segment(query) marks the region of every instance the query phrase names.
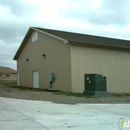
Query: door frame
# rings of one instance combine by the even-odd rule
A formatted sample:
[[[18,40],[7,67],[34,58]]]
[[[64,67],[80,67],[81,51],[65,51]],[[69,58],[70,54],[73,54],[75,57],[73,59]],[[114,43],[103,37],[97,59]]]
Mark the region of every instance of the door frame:
[[[39,88],[40,86],[40,75],[39,70],[35,70],[33,71],[32,72],[32,88]],[[38,72],[38,87],[34,87],[34,72]]]

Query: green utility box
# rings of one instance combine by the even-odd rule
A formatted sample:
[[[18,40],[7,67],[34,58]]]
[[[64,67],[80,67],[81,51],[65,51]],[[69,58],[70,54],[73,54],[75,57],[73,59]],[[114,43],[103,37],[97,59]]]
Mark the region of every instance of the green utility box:
[[[110,92],[107,92],[107,87],[106,83],[107,85],[106,77],[101,76],[103,75],[97,74],[85,74],[84,76],[85,88],[84,93],[83,91],[84,95],[89,96],[110,96],[111,95]]]

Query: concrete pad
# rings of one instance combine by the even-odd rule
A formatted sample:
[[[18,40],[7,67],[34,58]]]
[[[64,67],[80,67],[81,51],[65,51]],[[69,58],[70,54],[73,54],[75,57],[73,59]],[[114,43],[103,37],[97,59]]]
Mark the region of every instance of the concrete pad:
[[[100,130],[119,130],[118,126],[118,122],[120,118],[124,118],[126,121],[130,120],[130,104],[78,104],[74,105],[62,104],[58,104],[50,102],[42,101],[33,101],[14,99],[4,98],[0,98],[0,128],[3,130],[21,130],[31,130],[35,129],[40,130],[58,130],[56,129],[63,130],[69,129],[72,130],[95,130],[93,129]]]

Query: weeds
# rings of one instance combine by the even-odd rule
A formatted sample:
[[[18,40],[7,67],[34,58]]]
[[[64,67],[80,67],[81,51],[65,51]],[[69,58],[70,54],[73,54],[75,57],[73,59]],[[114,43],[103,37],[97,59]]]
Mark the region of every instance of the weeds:
[[[67,92],[56,92],[53,94],[59,95],[63,95],[70,96],[79,97],[92,98],[99,98],[96,96],[86,96],[82,94],[84,93],[79,93]]]
[[[81,93],[77,93],[67,92],[53,92],[57,95],[61,95],[72,96],[79,97],[83,97],[85,96]]]
[[[119,98],[127,96],[130,96],[130,94],[128,93],[112,93],[112,96],[118,97]]]
[[[9,86],[13,85],[15,85],[13,86],[17,85],[17,81],[15,80],[0,80],[0,84],[5,85],[11,85]]]

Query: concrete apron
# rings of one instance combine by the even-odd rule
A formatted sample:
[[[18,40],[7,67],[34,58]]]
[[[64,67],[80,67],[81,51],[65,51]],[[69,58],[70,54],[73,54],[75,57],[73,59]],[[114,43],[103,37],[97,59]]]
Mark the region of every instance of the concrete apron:
[[[67,130],[65,129],[75,130],[119,130],[118,126],[118,122],[120,118],[125,118],[123,119],[127,121],[130,120],[130,104],[78,104],[74,105],[62,104],[58,104],[50,102],[42,101],[36,101],[24,100],[14,99],[4,98],[0,97],[0,129],[3,130]],[[130,128],[125,128],[128,129]]]

